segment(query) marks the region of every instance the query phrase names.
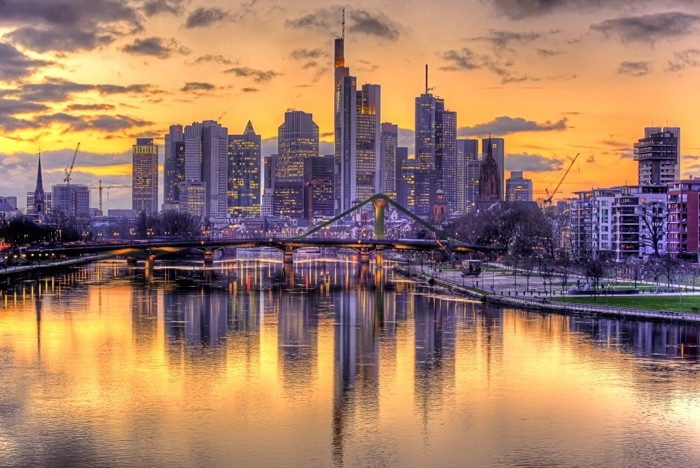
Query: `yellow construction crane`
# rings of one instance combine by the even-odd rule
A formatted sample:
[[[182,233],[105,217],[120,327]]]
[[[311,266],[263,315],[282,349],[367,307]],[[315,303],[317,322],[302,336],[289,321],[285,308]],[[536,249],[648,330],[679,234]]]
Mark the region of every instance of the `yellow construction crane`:
[[[73,169],[76,159],[80,145],[80,142],[78,142],[73,156],[70,165],[68,166],[64,169],[65,175],[64,181],[68,186],[70,183],[71,177]]]
[[[102,211],[103,207],[103,190],[118,189],[122,189],[131,188],[131,185],[116,184],[102,185],[102,181],[100,179],[96,185],[91,186],[90,189],[93,190],[97,189],[99,197],[99,210]]]
[[[555,196],[564,180],[573,166],[580,154],[581,153],[577,153],[556,185],[551,195],[546,188],[545,190],[548,196],[544,201],[544,204],[547,205],[551,204],[554,196]]]

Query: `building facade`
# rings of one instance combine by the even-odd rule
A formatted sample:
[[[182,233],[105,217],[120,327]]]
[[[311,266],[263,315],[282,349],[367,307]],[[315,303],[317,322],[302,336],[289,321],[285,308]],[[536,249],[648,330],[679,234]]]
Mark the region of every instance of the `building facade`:
[[[506,201],[518,201],[529,202],[533,201],[533,183],[531,179],[527,179],[523,177],[523,171],[511,171],[510,176],[506,181]]]
[[[700,180],[690,179],[676,181],[668,185],[668,191],[667,214],[668,218],[667,231],[667,249],[669,253],[675,255],[700,253]]]
[[[158,211],[158,147],[154,142],[152,138],[138,138],[135,145],[132,148],[132,209],[135,213],[144,212],[149,215],[155,215]]]
[[[674,127],[661,128],[657,127],[645,128],[645,136],[634,144],[634,158],[638,163],[638,184],[646,186],[653,185],[664,185],[680,179],[680,128]]]
[[[59,213],[69,218],[88,218],[90,214],[89,203],[89,188],[85,185],[75,184],[67,184],[63,185],[54,185],[52,188],[52,211]]]
[[[327,156],[309,158],[305,160],[304,181],[304,218],[310,222],[321,217],[327,219],[332,217],[334,213],[335,204],[334,189],[334,155],[325,155]]]
[[[398,126],[390,123],[381,123],[379,176],[380,182],[378,192],[383,193],[395,200],[397,189],[397,166],[397,159],[396,152],[398,145]]]
[[[483,156],[482,159],[485,159],[487,155],[490,151],[498,167],[499,187],[499,194],[500,200],[504,200],[505,192],[505,143],[503,138],[493,138],[489,137],[488,139],[482,139],[482,152]]]
[[[242,135],[228,135],[228,172],[229,176],[228,189],[228,213],[236,217],[255,217],[260,215],[261,193],[261,136],[256,134],[250,121],[249,121]]]

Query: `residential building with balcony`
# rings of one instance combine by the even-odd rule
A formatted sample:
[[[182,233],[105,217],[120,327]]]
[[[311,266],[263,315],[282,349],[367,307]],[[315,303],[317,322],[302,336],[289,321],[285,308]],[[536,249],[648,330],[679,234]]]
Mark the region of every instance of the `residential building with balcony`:
[[[673,255],[690,254],[698,254],[700,250],[700,180],[690,179],[672,182],[668,186],[667,214],[668,218],[667,231],[667,251]]]

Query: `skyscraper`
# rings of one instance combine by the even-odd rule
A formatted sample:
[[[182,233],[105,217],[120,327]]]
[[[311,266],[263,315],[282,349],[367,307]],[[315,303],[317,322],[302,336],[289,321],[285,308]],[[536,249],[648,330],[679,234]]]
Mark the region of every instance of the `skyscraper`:
[[[396,152],[398,144],[398,126],[390,123],[381,123],[380,146],[378,172],[380,182],[378,192],[383,193],[393,198],[396,198],[397,186],[397,157]]]
[[[229,135],[228,139],[229,151],[229,158],[228,171],[229,175],[228,194],[228,212],[237,217],[252,216],[258,216],[260,212],[261,190],[261,136],[256,134],[250,121],[249,121],[242,135]]]
[[[443,99],[435,97],[430,91],[428,84],[428,68],[426,64],[426,92],[415,99],[415,154],[419,168],[416,173],[416,197],[415,214],[422,216],[427,216],[435,203],[438,189],[443,189],[448,200],[448,205],[452,210],[456,205],[456,183],[453,175],[457,165],[456,124],[456,113],[447,111]],[[452,180],[445,185],[445,173],[450,173]]]
[[[478,146],[479,141],[475,139],[459,139],[457,142],[458,159],[464,162],[457,167],[463,167],[464,173],[463,182],[460,184],[458,179],[458,206],[460,201],[460,191],[463,190],[462,201],[463,204],[461,209],[464,213],[470,210],[475,206],[479,196],[479,181],[481,170],[481,162],[479,157]]]
[[[190,203],[204,207],[204,215],[211,217],[225,217],[227,213],[228,165],[228,130],[213,120],[193,123],[184,129],[185,157],[184,164],[185,182],[200,182],[204,184],[195,184],[197,190],[187,197]],[[195,201],[193,197],[193,193],[200,194],[202,186],[204,190],[205,200]],[[187,207],[180,207],[191,213],[196,210]],[[182,196],[180,201],[182,205]]]
[[[287,111],[285,115],[285,120],[278,128],[278,151],[279,155],[275,176],[276,182],[294,182],[303,183],[304,175],[304,159],[319,156],[319,127],[313,120],[313,115],[302,111]]]
[[[64,215],[69,218],[85,218],[89,217],[89,190],[86,185],[74,184],[66,184],[62,185],[54,185],[52,188],[52,195],[53,211]]]
[[[500,200],[504,200],[505,190],[505,159],[504,138],[494,138],[490,137],[487,139],[482,139],[482,160],[485,160],[487,155],[490,151],[497,165],[498,170],[499,184],[498,191]],[[488,147],[490,144],[490,150]]]
[[[179,184],[185,181],[185,148],[183,128],[182,125],[172,125],[169,129],[169,133],[165,135],[164,160],[164,209],[172,209],[178,207],[180,200]]]
[[[380,155],[380,124],[381,120],[380,103],[380,86],[367,84],[358,92],[356,78],[350,75],[350,69],[345,66],[344,45],[344,12],[343,15],[343,34],[335,39],[334,48],[334,123],[335,145],[335,185],[336,213],[349,209],[356,198],[367,198],[377,191],[381,182],[377,171]]]
[[[138,138],[135,145],[132,148],[132,208],[135,213],[144,212],[151,215],[157,214],[158,210],[158,146],[155,145],[152,138]]]
[[[304,162],[304,217],[311,222],[315,218],[321,217],[326,218],[332,217],[334,213],[334,155],[327,155],[327,156],[307,158]]]
[[[638,185],[665,185],[680,178],[680,128],[674,127],[661,128],[657,127],[645,128],[645,136],[634,144],[634,158],[638,163]]]

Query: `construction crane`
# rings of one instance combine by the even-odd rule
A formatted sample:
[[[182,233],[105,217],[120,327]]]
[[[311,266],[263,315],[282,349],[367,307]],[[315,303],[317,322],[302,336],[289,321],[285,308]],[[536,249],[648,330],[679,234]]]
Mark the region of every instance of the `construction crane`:
[[[103,207],[103,190],[118,189],[122,189],[131,188],[131,185],[116,184],[102,185],[102,181],[100,179],[97,184],[90,187],[91,190],[98,190],[99,200],[99,210],[102,211]]]
[[[547,192],[548,197],[544,200],[544,204],[547,205],[551,204],[553,197],[555,196],[564,180],[573,166],[580,154],[581,153],[577,153],[556,185],[552,193]]]
[[[70,165],[65,168],[64,171],[65,171],[65,175],[64,182],[68,185],[70,184],[72,172],[76,159],[80,145],[80,142],[78,142],[73,156]]]

